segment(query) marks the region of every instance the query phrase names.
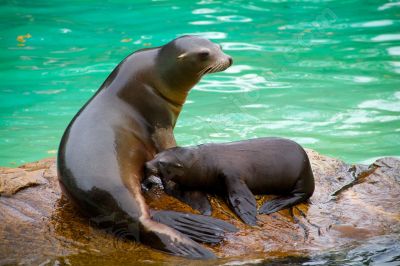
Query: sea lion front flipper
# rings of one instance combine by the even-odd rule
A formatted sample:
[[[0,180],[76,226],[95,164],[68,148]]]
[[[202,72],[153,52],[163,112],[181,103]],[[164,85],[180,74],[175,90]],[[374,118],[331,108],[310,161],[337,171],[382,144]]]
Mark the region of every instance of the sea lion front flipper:
[[[295,195],[293,196],[283,197],[279,197],[266,202],[261,206],[258,212],[261,214],[270,214],[281,210],[287,208],[294,206],[294,205],[303,201],[307,198],[305,195]]]
[[[257,220],[256,216],[257,212],[256,201],[254,196],[247,186],[244,181],[238,178],[225,177],[225,182],[227,187],[228,199],[231,206],[235,212],[246,224],[251,225],[256,225]]]
[[[141,230],[140,240],[145,244],[151,245],[152,247],[170,254],[185,257],[191,259],[215,259],[216,257],[213,253],[204,247],[197,243],[191,239],[186,237],[178,231],[171,228],[166,225],[162,224],[150,219],[145,219],[147,220],[142,221],[142,226],[144,230]]]
[[[167,194],[172,196],[187,204],[193,208],[193,209],[198,210],[201,214],[206,215],[211,215],[212,211],[212,208],[210,203],[205,193],[200,191],[195,191],[191,190],[191,191],[182,190],[179,185],[174,182],[170,181],[164,183],[164,189]]]
[[[223,240],[224,236],[226,232],[236,232],[237,228],[231,224],[218,219],[201,215],[191,214],[172,211],[151,211],[151,215],[153,220],[169,226],[180,232],[193,240],[204,243],[216,244]]]

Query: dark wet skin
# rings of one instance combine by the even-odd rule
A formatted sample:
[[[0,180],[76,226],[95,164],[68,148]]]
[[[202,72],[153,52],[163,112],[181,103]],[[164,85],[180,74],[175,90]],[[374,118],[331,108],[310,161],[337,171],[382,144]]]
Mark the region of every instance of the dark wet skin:
[[[254,194],[273,194],[281,196],[264,203],[259,210],[259,214],[270,214],[307,200],[314,192],[314,179],[309,160],[303,148],[293,141],[279,138],[259,138],[250,140],[220,144],[206,144],[187,148],[177,147],[166,150],[156,155],[154,159],[146,163],[146,176],[159,176],[164,183],[166,190],[172,190],[176,197],[205,214],[211,214],[211,207],[205,193],[209,192],[223,194],[227,196],[229,204],[238,216],[246,223],[255,226],[257,209]],[[180,186],[180,191],[169,185],[170,179]]]
[[[224,70],[231,65],[232,59],[221,51],[219,46],[205,39],[192,36],[184,36],[158,48],[140,50],[125,58],[114,70],[96,93],[71,121],[61,140],[58,156],[58,176],[63,191],[78,208],[94,219],[105,216],[112,217],[114,223],[124,227],[138,240],[155,248],[172,254],[193,258],[214,258],[213,254],[189,238],[196,232],[203,233],[201,238],[191,237],[201,242],[216,243],[222,240],[224,232],[234,230],[231,225],[210,217],[192,215],[189,222],[186,214],[166,211],[150,212],[144,200],[141,189],[144,163],[153,158],[155,154],[168,148],[176,146],[173,130],[178,116],[185,101],[189,90],[197,83],[204,74]],[[201,231],[201,226],[209,229],[208,234]],[[190,223],[184,228],[175,225]],[[176,226],[175,230],[169,226]]]

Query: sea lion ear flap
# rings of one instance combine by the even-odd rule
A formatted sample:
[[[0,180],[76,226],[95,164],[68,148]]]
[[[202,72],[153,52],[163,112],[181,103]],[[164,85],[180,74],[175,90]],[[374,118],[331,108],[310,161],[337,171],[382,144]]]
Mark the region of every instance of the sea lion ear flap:
[[[181,54],[176,58],[180,60],[187,56],[189,54],[186,52]]]

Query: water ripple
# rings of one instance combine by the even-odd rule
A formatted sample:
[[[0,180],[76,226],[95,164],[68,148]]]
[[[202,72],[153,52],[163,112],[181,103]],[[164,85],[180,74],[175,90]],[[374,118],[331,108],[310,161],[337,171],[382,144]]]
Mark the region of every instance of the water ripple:
[[[365,101],[359,104],[358,107],[364,109],[372,109],[388,111],[395,112],[400,112],[400,100],[395,101],[391,101],[380,99],[378,100],[371,100]],[[393,120],[399,120],[400,116],[393,116]],[[397,119],[394,118],[398,117],[397,118]]]
[[[381,34],[383,35],[379,35],[371,39],[372,41],[377,42],[383,42],[392,41],[396,41],[400,40],[400,34]]]
[[[400,46],[395,46],[397,47],[391,47],[387,48],[387,51],[389,55],[398,56],[400,56]]]
[[[203,8],[199,9],[196,9],[192,11],[192,14],[209,14],[217,12],[217,10],[208,8]]]
[[[252,20],[252,19],[247,17],[234,15],[229,15],[231,16],[217,16],[216,19],[223,22],[251,22]]]
[[[376,81],[376,78],[364,76],[354,76],[353,79],[354,82],[359,83],[368,83],[374,81]]]
[[[181,35],[198,35],[208,39],[226,39],[228,35],[227,33],[223,32],[193,32],[191,33],[187,33],[179,34],[177,37]]]
[[[189,24],[194,25],[207,25],[216,24],[216,22],[215,21],[207,20],[198,20],[200,21],[195,21],[189,22]]]
[[[380,27],[393,25],[393,20],[390,20],[387,19],[383,20],[371,21],[360,23],[354,23],[350,25],[353,27],[367,28],[372,27]]]
[[[204,79],[199,85],[195,87],[196,90],[203,91],[225,93],[234,93],[247,92],[257,90],[262,87],[267,83],[267,80],[263,77],[256,74],[246,74],[248,75],[236,76],[225,76],[227,75],[222,76],[214,75],[214,77],[218,77],[218,79]]]
[[[253,67],[246,65],[234,65],[232,66],[226,70],[225,69],[225,73],[235,74],[240,73],[247,70],[253,70]]]
[[[253,50],[254,51],[262,51],[263,49],[263,47],[259,45],[245,43],[239,42],[222,42],[221,44],[224,50],[237,51]]]
[[[91,73],[107,73],[115,67],[115,64],[111,63],[105,63],[103,64],[94,64],[89,66],[77,67],[70,67],[59,71],[59,75],[62,76],[81,75],[85,75]]]
[[[392,115],[380,115],[380,112],[376,111],[364,110],[354,110],[348,112],[344,114],[345,117],[343,121],[344,124],[359,124],[368,123],[381,122],[379,123],[385,122],[398,121],[400,120],[400,116]]]
[[[400,6],[400,2],[389,2],[391,3],[387,3],[379,7],[378,8],[379,11],[381,11],[392,8],[392,7],[396,7]]]
[[[241,108],[261,109],[265,109],[269,107],[270,107],[270,105],[262,104],[248,104],[246,105],[242,105]]]
[[[44,94],[48,95],[53,94],[59,94],[67,90],[63,89],[55,89],[53,90],[42,90],[34,91],[35,94]]]

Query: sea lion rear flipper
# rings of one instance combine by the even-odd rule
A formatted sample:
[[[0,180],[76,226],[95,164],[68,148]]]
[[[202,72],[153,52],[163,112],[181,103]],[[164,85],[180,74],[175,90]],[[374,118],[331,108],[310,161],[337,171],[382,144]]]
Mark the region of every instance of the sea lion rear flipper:
[[[196,241],[206,243],[216,244],[223,240],[224,236],[226,232],[236,232],[237,228],[231,224],[215,218],[200,215],[170,211],[151,211],[152,218],[153,220],[167,225],[171,227],[190,238]]]
[[[226,187],[227,185],[228,199],[229,203],[235,212],[246,224],[251,225],[256,225],[257,220],[256,216],[257,212],[256,201],[254,196],[245,183],[240,178],[236,178],[226,177],[225,179]]]
[[[266,202],[261,206],[258,212],[261,214],[270,214],[292,206],[303,201],[307,198],[305,195],[294,195],[296,196],[280,197],[276,198]]]
[[[217,257],[210,251],[202,246],[191,239],[186,237],[182,234],[166,225],[158,223],[150,219],[143,223],[144,229],[141,233],[141,242],[149,245],[152,247],[170,254],[184,257],[192,259],[213,259]]]
[[[258,212],[261,214],[270,214],[281,210],[287,208],[291,207],[297,204],[305,201],[310,198],[314,191],[315,186],[314,183],[314,179],[311,168],[308,164],[308,167],[303,170],[307,172],[303,176],[303,177],[298,180],[293,190],[290,195],[283,197],[278,197],[272,200],[265,202],[260,208]]]
[[[179,186],[179,185],[171,181],[165,183],[164,188],[164,189],[167,194],[172,196],[187,204],[193,208],[193,209],[198,210],[201,214],[206,215],[211,215],[212,211],[212,208],[210,203],[205,193],[200,191],[193,191],[182,190]]]

